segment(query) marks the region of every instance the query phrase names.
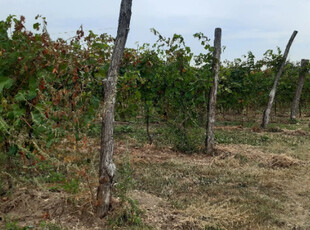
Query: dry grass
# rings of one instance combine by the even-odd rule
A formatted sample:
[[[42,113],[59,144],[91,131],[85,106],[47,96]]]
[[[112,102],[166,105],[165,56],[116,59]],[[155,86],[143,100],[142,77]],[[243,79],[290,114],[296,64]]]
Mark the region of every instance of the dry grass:
[[[56,224],[62,228],[73,229],[211,229],[310,229],[310,144],[308,120],[304,120],[298,125],[290,126],[290,124],[275,128],[282,131],[253,133],[250,127],[233,126],[226,128],[222,126],[217,129],[225,140],[225,132],[236,137],[232,143],[218,144],[215,156],[208,156],[201,154],[186,155],[175,151],[168,147],[161,147],[139,143],[135,138],[129,136],[118,140],[116,144],[115,161],[119,168],[123,167],[126,156],[133,171],[132,176],[135,183],[133,189],[126,195],[139,202],[139,207],[144,210],[142,217],[144,224],[137,226],[126,226],[108,225],[107,219],[98,221],[93,212],[93,198],[95,193],[97,168],[98,148],[98,139],[90,139],[79,146],[66,142],[54,149],[55,156],[58,160],[57,167],[63,174],[79,178],[79,190],[73,194],[61,189],[54,191],[50,189],[56,182],[39,182],[34,186],[22,184],[10,195],[0,198],[0,228],[4,226],[5,221],[17,221],[21,226],[38,225],[43,221]],[[125,207],[116,196],[113,202],[114,206],[111,216],[118,214]],[[121,183],[123,175],[118,175],[116,183]],[[251,139],[260,139],[269,140],[257,143]],[[237,143],[239,137],[243,138],[241,143]]]
[[[76,198],[62,192],[54,192],[35,189],[27,188],[19,188],[13,195],[14,198],[7,199],[6,197],[1,204],[0,213],[5,222],[11,222],[18,221],[19,226],[35,226],[38,228],[42,222],[48,222],[67,229],[79,229],[83,230],[90,229],[102,229],[100,228],[106,224],[104,222],[95,218],[92,211],[89,201],[77,202]]]

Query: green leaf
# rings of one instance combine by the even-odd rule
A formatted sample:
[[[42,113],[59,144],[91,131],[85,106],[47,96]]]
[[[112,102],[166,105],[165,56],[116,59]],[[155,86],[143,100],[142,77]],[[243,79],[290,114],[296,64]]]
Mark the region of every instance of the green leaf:
[[[17,145],[13,145],[9,147],[8,155],[11,156],[15,156],[18,151],[18,146]]]
[[[49,139],[46,144],[46,147],[49,148],[50,148],[55,141],[54,139]]]
[[[27,100],[31,100],[35,98],[37,96],[37,92],[34,90],[29,90],[27,93],[26,98]]]
[[[25,95],[25,91],[22,91],[18,92],[14,99],[17,101],[25,101],[26,99]]]
[[[1,94],[4,88],[7,89],[8,89],[13,85],[14,81],[14,80],[7,77],[0,77],[0,92]]]
[[[40,23],[37,23],[33,24],[33,29],[38,30],[40,29]]]
[[[15,100],[18,101],[23,101],[30,100],[34,99],[37,95],[37,92],[35,90],[31,90],[27,91],[22,90],[15,96]]]
[[[9,126],[5,121],[5,120],[0,117],[0,131],[4,132],[4,133],[8,132]]]
[[[29,89],[33,91],[38,87],[37,84],[37,80],[35,75],[32,75],[29,79]]]
[[[25,114],[25,109],[21,108],[16,104],[15,103],[12,107],[12,111],[14,115],[14,117],[19,117]]]

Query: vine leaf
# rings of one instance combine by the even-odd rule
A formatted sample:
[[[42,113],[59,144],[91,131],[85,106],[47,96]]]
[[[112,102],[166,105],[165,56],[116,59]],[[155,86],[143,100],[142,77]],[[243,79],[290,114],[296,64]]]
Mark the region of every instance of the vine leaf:
[[[13,85],[14,81],[13,79],[6,77],[0,77],[0,92],[1,94],[4,88],[7,89],[8,89]]]

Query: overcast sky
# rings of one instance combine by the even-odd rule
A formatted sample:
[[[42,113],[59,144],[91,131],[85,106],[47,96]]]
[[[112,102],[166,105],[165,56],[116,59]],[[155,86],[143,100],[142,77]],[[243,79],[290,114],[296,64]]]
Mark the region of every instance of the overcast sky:
[[[127,47],[136,47],[136,41],[141,44],[145,42],[153,43],[156,39],[149,29],[154,28],[165,36],[170,36],[176,33],[183,35],[188,45],[197,53],[203,51],[199,43],[191,36],[197,32],[202,32],[213,40],[213,35],[215,27],[221,27],[223,31],[222,43],[226,48],[222,58],[232,60],[252,51],[256,57],[261,58],[264,52],[269,49],[275,49],[278,45],[283,51],[293,31],[298,30],[298,34],[292,46],[289,57],[293,61],[298,61],[302,58],[310,58],[310,0],[181,0],[133,0],[132,19],[130,32]],[[46,17],[48,22],[48,30],[53,38],[61,37],[67,38],[73,35],[82,23],[84,30],[92,30],[96,33],[108,33],[115,36],[117,27],[119,8],[121,0],[0,0],[0,20],[4,20],[9,14],[24,15],[30,29],[36,15],[40,14]]]

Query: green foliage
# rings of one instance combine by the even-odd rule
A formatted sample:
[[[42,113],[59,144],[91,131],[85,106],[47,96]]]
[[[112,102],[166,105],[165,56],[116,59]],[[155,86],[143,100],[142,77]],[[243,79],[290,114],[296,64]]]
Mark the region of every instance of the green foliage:
[[[25,230],[38,229],[31,225],[23,227],[21,227],[19,226],[17,221],[13,222],[7,222],[5,228],[7,230]],[[44,230],[67,230],[64,228],[60,227],[55,224],[42,222],[39,229]]]
[[[203,141],[204,136],[203,134],[203,130],[200,129],[196,127],[193,128],[193,127],[185,129],[181,127],[177,127],[177,125],[175,124],[170,124],[164,131],[163,135],[165,136],[165,139],[169,141],[176,150],[189,154],[199,151],[199,147]]]
[[[142,226],[141,214],[143,213],[138,206],[138,205],[137,201],[128,198],[126,202],[122,203],[122,206],[118,212],[113,215],[109,216],[108,221],[109,224],[112,228],[116,226],[120,227],[125,226]]]
[[[47,154],[42,151],[69,134],[74,134],[76,141],[81,140],[85,132],[97,116],[101,94],[101,80],[105,77],[110,57],[113,39],[107,35],[97,36],[91,32],[85,37],[82,27],[77,31],[77,35],[69,42],[59,39],[55,41],[51,40],[47,31],[45,18],[41,18],[43,23],[34,23],[35,34],[25,29],[25,17],[18,19],[14,16],[9,16],[6,21],[0,21],[0,36],[2,38],[0,46],[0,154],[7,162],[1,162],[13,171],[16,171],[16,166],[31,167],[41,161],[46,160]],[[19,164],[13,164],[12,157],[15,162],[20,158]],[[81,48],[84,41],[88,47]],[[12,25],[14,30],[10,32]]]
[[[118,173],[116,177],[116,184],[115,188],[116,190],[116,194],[120,199],[121,208],[115,213],[109,216],[108,220],[110,227],[117,226],[119,227],[124,226],[141,226],[142,224],[141,216],[143,213],[139,207],[137,201],[132,199],[128,195],[128,191],[133,190],[134,183],[132,175],[133,171],[129,162],[129,156],[124,157],[122,162],[118,169]]]
[[[116,134],[120,133],[118,134],[127,133],[132,133],[133,131],[133,127],[129,125],[124,125],[120,126],[116,126],[115,128],[115,132]]]
[[[231,131],[225,130],[226,131],[219,130],[215,132],[215,139],[218,143],[227,144],[244,144],[256,146],[260,146],[265,144],[269,142],[269,137],[263,135],[263,136],[260,135],[256,133],[248,132],[247,133],[235,131]]]
[[[63,182],[65,181],[65,177],[62,173],[58,172],[51,171],[46,177],[45,180],[46,183],[52,183]]]
[[[74,178],[70,180],[67,180],[62,186],[65,191],[69,193],[73,193],[74,194],[78,192],[80,183],[79,179],[75,178]]]
[[[205,49],[205,53],[194,55],[182,36],[177,34],[167,38],[154,29],[151,30],[158,39],[153,45],[144,44],[136,50],[127,49],[124,56],[118,90],[117,119],[122,120],[129,120],[143,116],[147,124],[151,124],[150,120],[155,119],[167,122],[169,128],[173,145],[179,150],[186,152],[196,151],[201,144],[195,143],[198,138],[191,139],[190,130],[194,127],[204,127],[209,89],[212,83],[212,56],[213,48],[209,43],[209,38],[200,32],[194,35]],[[241,114],[246,110],[259,110],[267,104],[269,91],[282,60],[282,53],[279,47],[276,51],[268,50],[262,60],[257,60],[252,52],[232,62],[225,61],[221,67],[217,107],[224,111],[234,111]],[[287,63],[277,94],[277,106],[288,107],[292,101],[300,68],[299,63]],[[219,143],[226,143],[229,141],[219,137]],[[301,103],[307,100],[304,93]],[[262,139],[257,142],[267,141]]]
[[[17,223],[18,222],[10,222],[6,223],[6,230],[27,230],[31,228],[25,227],[19,227]]]
[[[129,159],[129,155],[126,155],[123,159],[121,164],[118,168],[118,171],[116,177],[116,188],[118,196],[122,197],[121,198],[126,197],[127,193],[130,189],[133,189],[134,183],[132,175],[133,174],[133,170],[130,164]]]

